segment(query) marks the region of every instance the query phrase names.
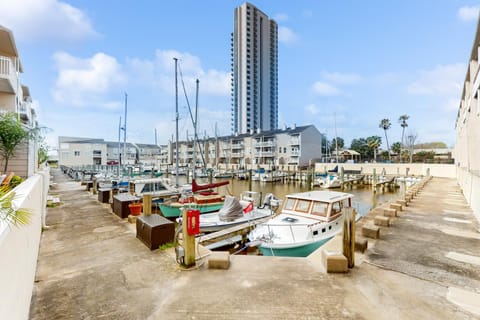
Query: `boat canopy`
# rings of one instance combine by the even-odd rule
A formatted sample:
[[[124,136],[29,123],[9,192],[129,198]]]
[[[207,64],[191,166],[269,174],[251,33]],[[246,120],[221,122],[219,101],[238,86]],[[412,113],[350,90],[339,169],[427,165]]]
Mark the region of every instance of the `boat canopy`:
[[[243,208],[238,199],[232,196],[230,196],[226,195],[223,207],[219,210],[218,214],[221,221],[231,221],[243,216],[244,212],[243,213]]]

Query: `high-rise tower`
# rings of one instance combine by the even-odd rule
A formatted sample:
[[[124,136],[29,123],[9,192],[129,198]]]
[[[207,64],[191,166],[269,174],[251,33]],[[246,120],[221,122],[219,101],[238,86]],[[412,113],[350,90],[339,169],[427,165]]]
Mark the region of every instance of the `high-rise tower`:
[[[231,51],[232,65],[232,133],[247,133],[254,132],[259,129],[263,131],[277,129],[278,125],[278,28],[277,23],[251,4],[247,2],[234,10],[234,30],[232,34],[232,47]]]

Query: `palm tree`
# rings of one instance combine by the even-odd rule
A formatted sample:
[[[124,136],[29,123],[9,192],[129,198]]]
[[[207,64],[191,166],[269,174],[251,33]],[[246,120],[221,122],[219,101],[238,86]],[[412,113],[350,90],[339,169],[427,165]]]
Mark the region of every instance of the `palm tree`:
[[[403,145],[404,145],[404,132],[406,127],[408,127],[408,125],[406,121],[409,119],[409,116],[405,114],[403,115],[401,115],[398,120],[402,128],[402,135],[401,144],[400,155],[400,159],[402,159],[401,157]]]
[[[374,162],[376,162],[376,156],[377,150],[381,144],[381,138],[377,136],[373,136],[368,138],[367,139],[367,144],[369,148],[373,149],[374,155]]]
[[[385,135],[387,146],[388,155],[389,161],[391,160],[390,149],[388,141],[387,132],[387,130],[391,127],[391,123],[389,119],[385,118],[380,121],[379,127],[383,129],[385,133]]]

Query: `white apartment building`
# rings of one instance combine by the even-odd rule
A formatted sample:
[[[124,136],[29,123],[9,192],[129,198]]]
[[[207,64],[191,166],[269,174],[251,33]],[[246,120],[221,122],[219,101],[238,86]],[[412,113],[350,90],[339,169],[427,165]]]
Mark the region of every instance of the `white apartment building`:
[[[321,148],[322,134],[312,125],[294,126],[290,128],[279,129],[262,132],[258,129],[257,133],[225,136],[200,140],[197,146],[197,163],[200,163],[202,153],[206,162],[207,167],[215,167],[219,166],[233,168],[245,167],[246,168],[254,168],[258,166],[285,166],[304,167],[309,165],[313,159],[321,159]],[[184,166],[193,164],[193,141],[179,141],[179,165]],[[175,163],[175,143],[171,143],[172,157],[172,164]]]
[[[125,143],[112,142],[101,139],[76,137],[71,137],[59,136],[58,152],[59,160],[58,164],[70,167],[96,165],[114,165],[119,163],[129,165],[135,165],[139,164],[158,167],[160,163],[161,155],[161,147],[151,144],[145,144]]]
[[[458,181],[467,200],[480,220],[480,178],[480,80],[480,70],[479,66],[480,46],[480,21],[477,25],[476,35],[474,39],[468,66],[464,83],[455,126],[456,130],[456,143],[454,149],[454,157],[457,170]]]
[[[250,3],[246,2],[234,10],[234,30],[231,37],[232,81],[232,134],[242,134],[252,132],[273,130],[278,128],[278,27],[276,22]]]
[[[23,71],[19,55],[13,35],[12,31],[0,25],[0,112],[12,112],[17,114],[22,123],[26,131],[38,127],[36,113],[32,105],[32,100],[29,89],[27,86],[21,84],[20,75]],[[27,177],[35,173],[38,158],[37,151],[38,149],[37,142],[33,140],[29,140],[17,148],[14,157],[9,159],[8,172],[15,172],[18,176]],[[0,165],[4,160],[0,159]]]

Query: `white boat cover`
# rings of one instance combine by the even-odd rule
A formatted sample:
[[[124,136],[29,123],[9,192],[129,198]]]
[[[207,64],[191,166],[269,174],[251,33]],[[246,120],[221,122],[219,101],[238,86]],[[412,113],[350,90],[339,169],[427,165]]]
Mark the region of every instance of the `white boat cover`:
[[[243,208],[238,199],[232,196],[226,195],[223,207],[218,211],[220,221],[232,221],[238,218],[243,216]]]

